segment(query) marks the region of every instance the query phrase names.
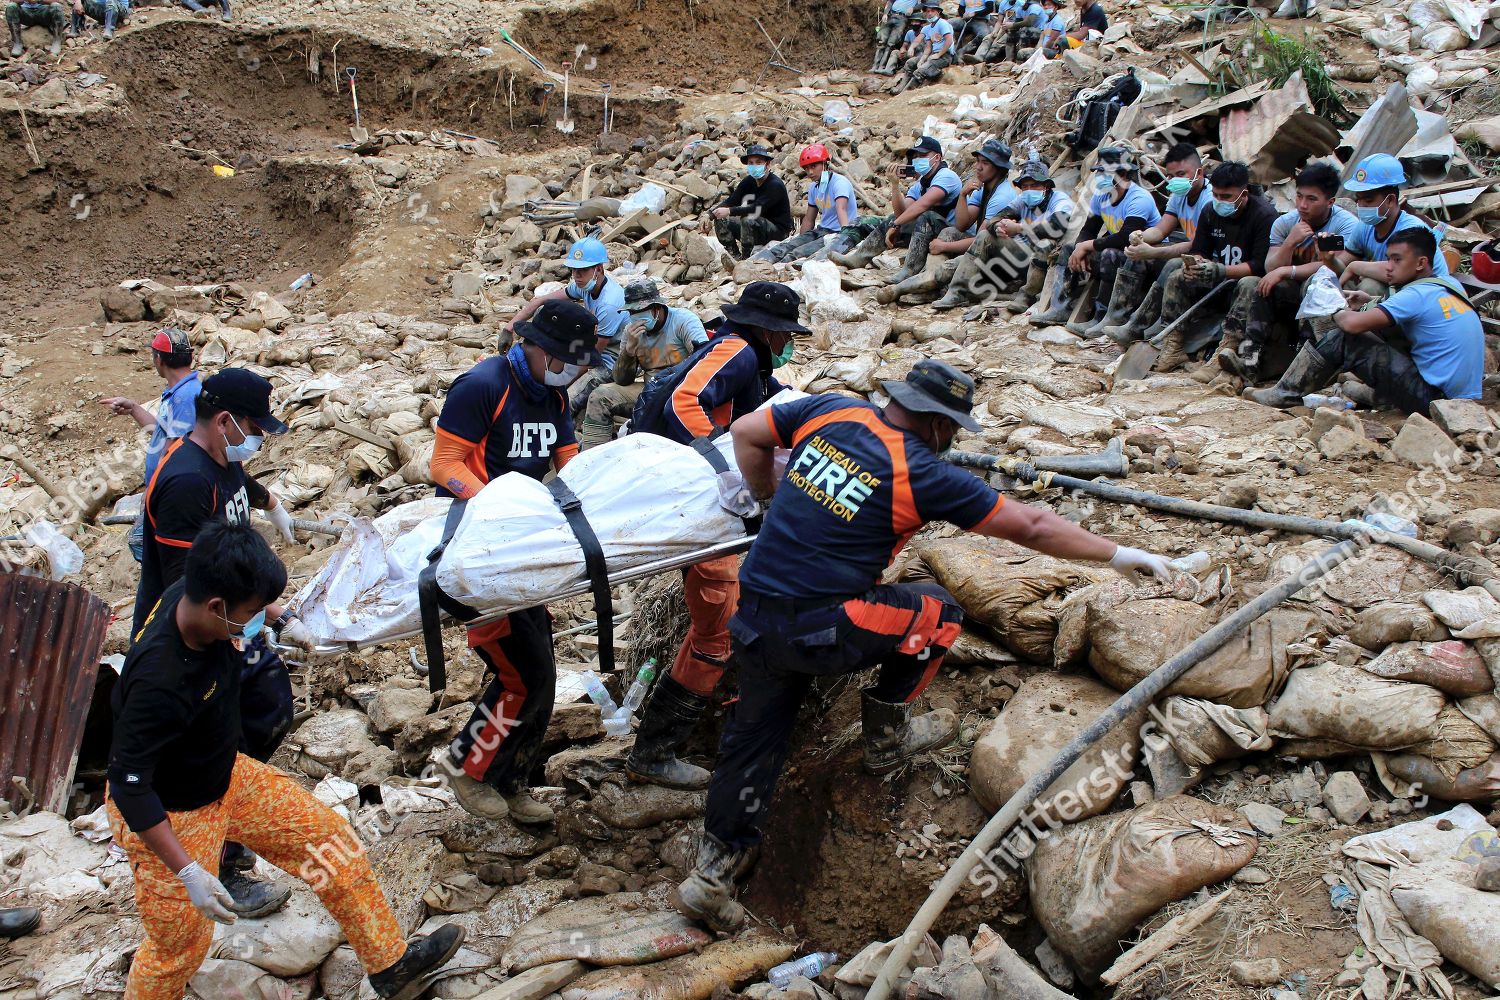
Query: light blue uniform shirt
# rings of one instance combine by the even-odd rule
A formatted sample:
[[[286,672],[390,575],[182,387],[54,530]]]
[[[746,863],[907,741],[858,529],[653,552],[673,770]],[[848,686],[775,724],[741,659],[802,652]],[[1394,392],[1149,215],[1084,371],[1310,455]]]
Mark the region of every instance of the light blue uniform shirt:
[[[145,464],[145,483],[149,485],[161,456],[171,441],[185,436],[191,432],[196,420],[196,400],[201,390],[200,374],[195,370],[186,378],[174,386],[163,389],[156,417],[157,421],[147,446]]]
[[[1411,344],[1411,357],[1424,380],[1443,391],[1448,398],[1480,399],[1482,392],[1482,379],[1484,371],[1484,339],[1480,318],[1463,298],[1439,281],[1421,280],[1406,285],[1378,304],[1401,329]]]
[[[956,220],[957,197],[962,189],[962,181],[951,168],[945,166],[940,168],[934,178],[931,186],[941,188],[946,194],[944,202],[951,200],[953,204],[946,214],[946,221],[952,225]],[[924,194],[920,181],[914,181],[907,191],[905,196],[910,200],[917,200]]]
[[[893,14],[905,15],[909,16],[913,14],[917,9],[918,0],[892,0],[890,7]]]
[[[1126,220],[1132,216],[1144,219],[1146,227],[1154,226],[1160,219],[1160,213],[1152,196],[1136,183],[1132,182],[1117,205],[1110,202],[1115,190],[1095,194],[1090,203],[1091,214],[1102,216],[1103,223],[1100,230],[1101,235],[1114,235],[1121,231]]]
[[[946,19],[940,18],[935,22],[924,24],[920,31],[923,41],[923,48],[926,55],[936,56],[950,50],[954,43],[954,31],[950,23]]]
[[[1328,220],[1295,248],[1294,257],[1308,263],[1317,257],[1315,240],[1317,231],[1340,235],[1344,238],[1346,248],[1352,244],[1363,225],[1353,214],[1334,205]],[[1301,218],[1295,209],[1280,216],[1273,224],[1269,239],[1269,247],[1282,246],[1293,228],[1297,225]]]
[[[1196,200],[1192,201],[1191,192],[1171,195],[1168,200],[1164,214],[1176,215],[1179,223],[1178,230],[1168,236],[1167,243],[1183,241],[1191,243],[1195,235],[1199,218],[1204,210],[1211,210],[1213,196],[1209,185],[1205,183]],[[1178,231],[1182,234],[1181,241],[1177,236]]]
[[[974,223],[965,231],[970,235],[977,234],[979,225],[1015,203],[1019,196],[1019,192],[1009,180],[1005,180],[996,187]],[[965,201],[971,207],[978,206],[983,195],[983,188],[970,192]]]
[[[837,199],[847,198],[846,213],[851,222],[856,216],[856,195],[852,184],[846,177],[825,168],[822,179],[809,190],[807,202],[809,206],[815,207],[821,212],[817,224],[818,228],[837,232],[842,228],[837,211]]]
[[[1054,13],[1049,19],[1046,14],[1042,9],[1040,19],[1036,29],[1044,34],[1049,30],[1054,30],[1063,34],[1066,30],[1066,21],[1061,13]]]
[[[1035,208],[1026,205],[1019,192],[1009,207],[1018,213],[1019,221],[1025,224],[1029,224],[1052,215],[1070,216],[1076,209],[1076,205],[1066,194],[1054,189],[1048,198]]]
[[[1357,223],[1358,227],[1352,240],[1346,237],[1346,249],[1363,259],[1373,261],[1384,261],[1388,259],[1387,246],[1390,238],[1403,229],[1417,227],[1431,231],[1431,227],[1415,216],[1403,211],[1398,217],[1396,224],[1384,240],[1379,239],[1373,226]],[[1433,273],[1438,276],[1448,276],[1450,272],[1440,248],[1431,262]]]
[[[617,356],[620,333],[630,317],[624,310],[624,292],[620,285],[606,276],[596,295],[575,296],[572,291],[572,284],[565,286],[565,295],[587,307],[597,320],[597,336],[609,339],[609,344],[603,353],[602,366],[606,371],[612,371]]]

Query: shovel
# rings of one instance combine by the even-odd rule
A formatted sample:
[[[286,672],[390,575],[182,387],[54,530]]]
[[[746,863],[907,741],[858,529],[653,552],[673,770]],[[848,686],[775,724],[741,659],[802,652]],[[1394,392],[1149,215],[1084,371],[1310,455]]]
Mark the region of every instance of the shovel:
[[[346,72],[352,97],[355,122],[350,131],[352,141],[359,146],[369,142],[369,131],[362,127],[357,91],[357,69],[353,66],[348,66]]]
[[[562,119],[554,122],[555,128],[560,132],[567,134],[573,132],[574,124],[569,115],[570,77],[571,62],[565,60],[562,64],[564,74],[563,79],[564,89]]]
[[[1160,353],[1159,349],[1144,341],[1132,344],[1126,351],[1115,373],[1115,382],[1140,380],[1150,373]],[[1204,296],[1195,302],[1176,319],[1166,326],[1153,340],[1159,342],[1190,317],[1204,304],[1230,285],[1235,283],[1234,279],[1225,279]]]

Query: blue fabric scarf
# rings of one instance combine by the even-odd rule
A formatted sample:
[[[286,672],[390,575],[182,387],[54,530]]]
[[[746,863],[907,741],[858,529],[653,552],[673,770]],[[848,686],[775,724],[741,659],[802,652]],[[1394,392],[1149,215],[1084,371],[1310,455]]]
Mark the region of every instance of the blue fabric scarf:
[[[518,340],[507,352],[506,357],[512,369],[516,382],[526,396],[534,402],[540,402],[546,397],[547,387],[535,380],[530,371],[529,364],[524,352],[522,343]]]

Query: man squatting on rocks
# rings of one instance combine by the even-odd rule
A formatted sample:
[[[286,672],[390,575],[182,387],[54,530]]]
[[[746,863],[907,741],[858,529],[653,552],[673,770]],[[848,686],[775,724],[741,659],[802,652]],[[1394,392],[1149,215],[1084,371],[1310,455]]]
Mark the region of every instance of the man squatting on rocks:
[[[785,185],[780,178],[770,171],[771,151],[761,144],[752,144],[741,158],[746,165],[746,174],[730,194],[701,221],[699,230],[705,234],[712,230],[728,252],[737,259],[746,259],[762,246],[786,239],[792,228],[790,203]]]
[[[752,495],[771,504],[742,568],[738,609],[729,624],[739,684],[709,788],[705,828],[695,868],[677,890],[678,909],[720,931],[742,927],[747,914],[734,898],[736,875],[762,834],[759,826],[784,764],[800,704],[816,676],[852,673],[879,665],[879,680],[861,694],[865,767],[878,774],[952,738],[958,722],[947,709],[914,715],[915,700],[941,667],[945,653],[960,632],[962,613],[952,596],[935,584],[879,585],[879,577],[912,534],[929,521],[941,520],[1061,558],[1106,561],[1123,573],[1146,572],[1167,580],[1173,574],[1164,558],[1094,535],[1051,512],[1004,499],[979,478],[939,459],[961,426],[972,430],[973,379],[939,360],[922,360],[903,381],[881,383],[891,402],[884,408],[835,394],[809,397],[738,418],[732,427],[737,464]],[[774,475],[774,450],[782,446],[791,451],[783,476]]]

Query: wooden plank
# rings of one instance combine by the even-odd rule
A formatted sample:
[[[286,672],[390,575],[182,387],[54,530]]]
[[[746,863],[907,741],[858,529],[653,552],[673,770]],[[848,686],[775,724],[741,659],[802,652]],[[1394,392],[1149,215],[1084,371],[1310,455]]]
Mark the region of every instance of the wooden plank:
[[[379,446],[393,453],[397,451],[396,443],[391,439],[345,421],[335,419],[332,425],[334,429],[363,441]]]
[[[1142,134],[1149,135],[1236,104],[1247,103],[1262,95],[1270,89],[1269,81],[1259,81],[1249,86],[1226,96],[1205,101],[1195,106],[1162,119],[1157,125]]]
[[[1147,938],[1123,954],[1100,977],[1100,981],[1107,986],[1115,986],[1127,976],[1143,967],[1184,940],[1217,912],[1227,898],[1235,892],[1235,887],[1231,887],[1192,910],[1175,917]]]
[[[1406,200],[1444,194],[1479,187],[1487,188],[1500,183],[1500,177],[1481,177],[1455,181],[1451,181],[1403,190],[1402,198]]]
[[[636,248],[643,247],[655,239],[676,228],[685,224],[694,223],[698,221],[695,217],[686,217],[666,224],[636,241],[631,245]]]
[[[601,241],[607,244],[629,228],[639,223],[640,220],[648,214],[648,207],[642,206],[633,211],[600,237]]]

